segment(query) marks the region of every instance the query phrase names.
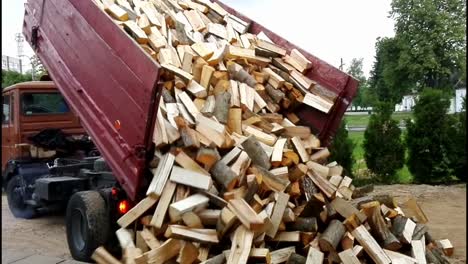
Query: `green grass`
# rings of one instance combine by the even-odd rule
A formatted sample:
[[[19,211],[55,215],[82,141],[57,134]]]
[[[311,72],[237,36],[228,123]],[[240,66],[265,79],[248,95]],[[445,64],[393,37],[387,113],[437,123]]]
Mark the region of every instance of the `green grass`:
[[[365,127],[367,126],[369,121],[370,115],[346,115],[345,118],[346,122],[349,127]],[[407,113],[395,113],[391,116],[398,122],[402,122],[400,121],[408,118],[412,118],[413,115],[411,111]]]
[[[353,152],[353,156],[355,160],[353,167],[353,172],[357,181],[356,182],[362,181],[363,182],[371,182],[375,181],[369,174],[365,161],[364,156],[363,142],[364,140],[364,132],[349,132],[349,137],[355,144]],[[413,178],[406,165],[404,167],[397,171],[397,178],[396,183],[412,183]]]

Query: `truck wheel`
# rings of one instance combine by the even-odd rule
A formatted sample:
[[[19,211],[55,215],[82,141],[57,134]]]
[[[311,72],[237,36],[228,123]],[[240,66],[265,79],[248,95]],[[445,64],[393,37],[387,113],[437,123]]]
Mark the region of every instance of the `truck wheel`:
[[[35,217],[37,213],[33,206],[29,205],[25,203],[23,194],[25,191],[25,186],[23,186],[20,176],[16,175],[9,180],[7,184],[7,190],[6,188],[7,195],[7,199],[10,210],[15,217],[18,218],[31,219]]]
[[[68,245],[72,256],[75,260],[88,262],[91,261],[91,256],[96,248],[106,243],[108,239],[110,231],[110,224],[105,201],[97,191],[82,191],[74,194],[69,200],[66,212],[66,229]]]

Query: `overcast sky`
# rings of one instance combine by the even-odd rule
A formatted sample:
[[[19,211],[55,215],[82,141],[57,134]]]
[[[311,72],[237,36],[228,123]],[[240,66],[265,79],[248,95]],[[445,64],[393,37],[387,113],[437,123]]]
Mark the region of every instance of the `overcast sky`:
[[[393,20],[388,17],[391,0],[291,0],[287,1],[281,0],[222,0],[222,1],[292,42],[316,56],[337,67],[340,65],[340,58],[343,58],[346,68],[352,58],[364,58],[364,72],[367,76],[372,67],[375,54],[375,42],[377,37],[394,36]],[[21,32],[25,0],[2,0],[2,55],[17,56],[17,51],[14,33]],[[24,46],[24,54],[29,56],[34,53],[25,41]]]

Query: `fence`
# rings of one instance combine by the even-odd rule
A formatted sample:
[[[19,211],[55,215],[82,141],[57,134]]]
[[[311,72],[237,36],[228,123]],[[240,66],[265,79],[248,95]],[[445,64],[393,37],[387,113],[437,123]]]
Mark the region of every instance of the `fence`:
[[[23,73],[23,69],[22,60],[17,58],[5,55],[2,55],[2,70],[4,70],[15,71],[19,73]]]

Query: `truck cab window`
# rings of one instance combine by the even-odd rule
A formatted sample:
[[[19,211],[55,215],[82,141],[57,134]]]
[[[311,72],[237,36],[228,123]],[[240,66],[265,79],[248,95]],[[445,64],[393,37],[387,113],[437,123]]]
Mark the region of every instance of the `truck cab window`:
[[[10,122],[10,96],[8,95],[2,97],[3,107],[2,120],[2,124],[9,124]]]
[[[21,99],[22,111],[23,115],[57,114],[61,114],[70,112],[69,108],[63,97],[58,93],[23,93]]]

